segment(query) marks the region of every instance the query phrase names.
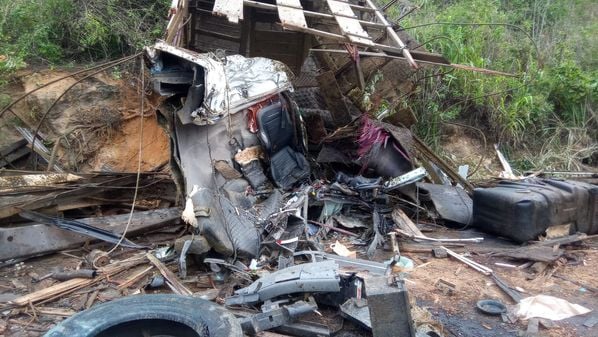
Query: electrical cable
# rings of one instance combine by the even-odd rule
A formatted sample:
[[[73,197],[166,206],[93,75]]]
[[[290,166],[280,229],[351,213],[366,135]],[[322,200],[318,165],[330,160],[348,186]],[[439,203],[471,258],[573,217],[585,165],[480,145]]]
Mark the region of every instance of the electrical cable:
[[[397,30],[399,31],[429,26],[436,25],[446,25],[469,26],[502,26],[512,28],[521,31],[532,43],[536,52],[537,61],[541,64],[541,57],[538,46],[532,36],[523,28],[519,26],[513,24],[505,23],[488,23],[466,22],[457,23],[449,22],[433,22],[427,23],[408,27],[401,27]]]
[[[122,57],[121,59],[109,61],[93,67],[82,70],[60,77],[40,86],[25,93],[7,105],[0,110],[0,119],[4,114],[8,110],[23,99],[31,94],[48,86],[68,78],[76,76],[80,74],[100,68],[104,67],[108,65],[122,60]],[[141,55],[141,52],[135,55],[136,56]]]
[[[138,193],[141,173],[142,154],[143,146],[143,134],[144,116],[143,118],[145,95],[145,71],[144,73],[145,66],[144,62],[143,57],[140,57],[140,118],[139,141],[138,155],[137,172],[135,190],[127,223],[120,238],[113,248],[106,253],[110,254],[119,247],[125,238],[131,223],[135,208],[135,204],[137,200]]]

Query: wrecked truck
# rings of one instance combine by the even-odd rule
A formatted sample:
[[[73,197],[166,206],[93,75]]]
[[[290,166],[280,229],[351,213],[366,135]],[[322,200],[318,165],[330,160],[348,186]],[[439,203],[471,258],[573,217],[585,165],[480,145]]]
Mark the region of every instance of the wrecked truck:
[[[280,208],[281,198],[275,187],[286,191],[309,177],[310,169],[305,154],[303,125],[296,105],[290,95],[292,88],[287,68],[283,63],[265,58],[248,58],[238,55],[226,56],[215,53],[201,54],[160,42],[148,50],[148,59],[151,65],[153,87],[159,94],[168,97],[159,109],[171,137],[172,165],[179,188],[186,199],[183,219],[194,228],[199,235],[204,236],[211,248],[226,256],[256,257],[258,253],[260,238],[252,219],[265,219]],[[273,197],[268,206],[255,213],[256,202]]]
[[[283,63],[266,58],[248,58],[238,55],[227,56],[214,53],[201,54],[158,41],[147,53],[151,69],[154,90],[166,98],[159,110],[171,138],[172,170],[181,194],[186,198],[182,219],[193,227],[199,239],[208,244],[204,251],[212,249],[226,257],[252,258],[258,256],[260,237],[268,234],[263,225],[277,212],[292,210],[295,218],[308,222],[307,209],[300,203],[305,201],[314,179],[329,179],[337,181],[332,192],[325,189],[318,190],[317,199],[328,200],[328,207],[333,204],[342,205],[350,195],[357,195],[376,204],[379,198],[382,204],[388,204],[376,190],[392,191],[396,189],[415,201],[415,186],[412,181],[382,180],[398,177],[414,169],[410,153],[409,130],[361,117],[358,110],[352,117],[355,125],[352,132],[337,141],[338,148],[332,147],[321,150],[318,157],[313,163],[321,167],[340,163],[346,166],[344,170],[336,173],[323,172],[315,178],[309,160],[307,135],[302,115],[292,93],[291,74]],[[416,173],[415,180],[421,179],[426,171],[421,169]],[[346,185],[361,192],[344,191],[340,185]],[[340,153],[339,148],[344,148],[351,155]],[[372,178],[361,176],[368,173]]]

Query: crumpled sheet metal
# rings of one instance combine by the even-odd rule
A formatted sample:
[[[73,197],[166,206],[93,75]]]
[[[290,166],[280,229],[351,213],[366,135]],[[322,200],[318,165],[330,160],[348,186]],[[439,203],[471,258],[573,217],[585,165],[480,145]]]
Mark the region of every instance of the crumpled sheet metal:
[[[472,224],[473,216],[473,200],[462,188],[449,185],[442,185],[419,182],[415,185],[422,191],[428,194],[430,199],[439,215],[443,219],[466,225]]]
[[[210,244],[217,252],[229,256],[234,255],[235,251],[240,255],[253,257],[257,252],[257,245],[259,245],[259,238],[249,219],[230,212],[234,208],[223,194],[223,192],[217,193],[218,189],[227,181],[218,174],[213,174],[212,161],[223,160],[231,164],[231,155],[234,146],[229,143],[230,135],[247,147],[258,144],[258,139],[245,128],[245,118],[241,112],[232,116],[226,121],[212,125],[198,126],[192,124],[182,125],[179,120],[175,120],[175,133],[176,151],[184,180],[185,192],[187,196],[195,185],[199,186],[199,190],[191,197],[193,205],[195,211],[205,210],[208,216],[197,216],[198,226]]]
[[[205,94],[203,104],[196,110],[192,112],[193,123],[199,125],[213,124],[228,114],[233,114],[258,102],[267,96],[287,90],[292,90],[290,71],[284,63],[270,59],[258,57],[252,58],[246,58],[240,55],[231,55],[221,59],[213,53],[198,53],[182,48],[173,46],[160,40],[152,47],[147,47],[147,53],[150,59],[157,59],[157,51],[169,53],[205,68],[204,75]]]
[[[232,305],[249,304],[261,302],[283,295],[302,293],[315,293],[336,292],[340,292],[340,285],[339,266],[335,261],[325,260],[326,261],[314,262],[292,266],[263,276],[247,287],[235,291],[235,295],[226,299],[226,305]]]

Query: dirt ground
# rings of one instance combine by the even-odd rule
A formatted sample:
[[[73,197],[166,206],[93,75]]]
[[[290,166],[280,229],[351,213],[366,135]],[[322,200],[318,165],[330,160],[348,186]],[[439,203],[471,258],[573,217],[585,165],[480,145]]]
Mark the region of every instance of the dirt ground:
[[[488,316],[480,313],[476,308],[476,302],[482,299],[498,299],[507,304],[513,304],[512,300],[499,289],[490,278],[452,259],[436,259],[430,258],[428,263],[420,265],[408,277],[410,289],[423,306],[429,309],[443,324],[447,330],[457,336],[517,336],[518,332],[526,329],[525,323],[511,324],[502,322],[500,316]],[[473,257],[476,261],[492,268],[502,278],[510,284],[524,289],[529,296],[541,294],[553,296],[565,299],[572,303],[579,304],[593,310],[593,313],[557,322],[554,328],[547,330],[541,330],[541,336],[562,337],[598,337],[598,327],[588,328],[582,325],[591,315],[595,315],[598,308],[598,294],[594,293],[568,281],[551,276],[540,276],[533,280],[528,280],[526,271],[497,267],[494,262],[512,263],[501,258]],[[598,286],[595,274],[598,267],[598,250],[594,249],[584,252],[583,264],[575,266],[564,266],[557,268],[557,273],[594,287]],[[456,285],[456,289],[452,295],[444,295],[435,285],[440,278]]]
[[[406,285],[419,306],[429,311],[443,326],[447,336],[475,337],[480,336],[519,336],[527,327],[527,321],[513,324],[503,322],[500,316],[490,316],[482,313],[475,307],[478,301],[484,299],[497,299],[509,307],[515,304],[492,280],[490,276],[483,275],[453,258],[436,258],[430,253],[415,253],[406,251],[401,254],[415,261],[415,269],[406,274]],[[568,247],[567,253],[578,257],[578,261],[556,266],[549,266],[546,271],[535,276],[529,268],[521,269],[505,268],[494,264],[503,263],[519,266],[528,261],[474,254],[477,245],[486,246],[495,244],[491,237],[487,243],[471,244],[463,248],[455,248],[459,253],[471,252],[470,258],[492,269],[495,274],[514,287],[518,287],[525,292],[524,297],[533,296],[542,294],[562,298],[572,303],[581,305],[593,311],[588,314],[556,322],[551,329],[540,328],[540,336],[551,337],[598,337],[598,325],[591,328],[582,325],[591,317],[598,316],[598,294],[555,275],[562,275],[589,287],[598,288],[598,279],[595,274],[598,269],[598,239],[587,241],[584,245]],[[435,233],[425,233],[432,237],[459,237],[462,233],[447,229],[442,229]],[[436,285],[440,279],[455,284],[455,290],[449,295]],[[383,260],[390,257],[390,252],[377,251],[376,260]],[[489,236],[473,232],[463,237],[480,236]],[[515,245],[501,241],[499,246],[506,247]],[[361,253],[361,259],[366,257]]]
[[[78,172],[101,171],[132,172],[137,170],[138,155],[141,130],[139,108],[139,95],[134,81],[124,78],[117,78],[109,73],[101,73],[76,85],[70,89],[46,117],[42,125],[41,132],[52,146],[60,139],[60,146],[57,152],[57,160],[68,168],[76,168]],[[14,106],[0,121],[0,147],[7,145],[19,139],[19,135],[15,130],[15,126],[23,124],[34,131],[40,118],[56,99],[76,81],[72,78],[68,78],[41,89]],[[146,100],[144,110],[141,170],[146,171],[154,170],[166,164],[169,159],[169,147],[167,134],[158,124],[152,97]],[[65,71],[42,71],[25,72],[4,89],[14,100],[22,94],[67,74]]]
[[[499,316],[488,316],[476,310],[476,302],[482,299],[498,299],[509,306],[515,304],[488,277],[451,258],[435,258],[429,253],[402,252],[416,263],[415,269],[405,274],[406,283],[410,295],[420,308],[431,313],[432,318],[442,325],[446,336],[474,337],[481,336],[520,336],[527,326],[527,322],[504,323]],[[548,272],[529,280],[529,269],[519,270],[500,267],[494,264],[498,262],[519,265],[526,261],[512,261],[505,258],[471,255],[472,259],[492,269],[509,284],[525,291],[525,296],[543,294],[558,297],[591,309],[591,313],[557,322],[551,329],[540,328],[540,336],[555,337],[598,337],[598,329],[582,326],[588,319],[598,314],[598,295],[574,283],[555,277],[555,275],[563,275],[589,287],[598,287],[595,275],[598,265],[598,239],[584,244],[569,246],[567,252],[580,257],[577,263],[548,268]],[[0,335],[7,337],[26,336],[39,337],[53,325],[73,313],[84,309],[89,303],[91,293],[98,289],[96,298],[92,300],[92,304],[104,302],[123,296],[141,293],[170,293],[168,289],[149,290],[142,287],[156,271],[148,274],[130,287],[119,289],[118,284],[144,269],[148,265],[141,265],[117,275],[108,282],[84,289],[48,302],[3,313],[5,318],[0,320]],[[29,260],[21,264],[0,269],[0,302],[6,302],[20,295],[47,287],[57,282],[51,279],[36,282],[32,280],[51,272],[54,267],[76,268],[82,264],[82,257],[92,248],[108,249],[107,244],[96,244],[78,249]],[[210,272],[190,265],[189,276],[182,282],[193,291],[212,296],[219,301],[231,291],[234,283],[215,284],[210,281]],[[175,226],[134,240],[141,243],[152,243],[156,246],[165,246],[180,234],[181,227]],[[363,248],[351,246],[349,237],[333,234],[329,239],[334,242],[338,239],[362,258]],[[369,334],[347,323],[342,336],[368,336]],[[435,286],[439,279],[455,284],[455,290],[449,294]],[[379,249],[374,259],[382,261],[391,256],[390,252]],[[118,251],[113,258],[121,259],[134,253],[130,251]],[[442,230],[429,236],[453,234],[456,231]],[[59,309],[65,310],[63,316],[44,312]],[[475,251],[474,243],[464,249]],[[335,315],[331,314],[327,319],[336,321]],[[171,269],[176,270],[176,265],[170,264]]]
[[[440,144],[442,154],[457,166],[465,164],[469,165],[469,170],[470,180],[482,180],[491,177],[495,177],[497,172],[501,172],[502,169],[496,155],[493,144],[486,139],[485,144],[482,132],[473,131],[470,128],[459,125],[447,124],[442,129],[441,143]]]
[[[139,150],[139,143],[141,134],[140,117],[136,117],[125,121],[117,134],[112,137],[98,152],[93,159],[90,164],[92,171],[98,171],[107,170],[119,172],[133,172],[137,171],[137,165]],[[155,114],[144,118],[142,145],[141,150],[142,156],[141,171],[151,171],[162,165],[166,164],[170,158],[168,138],[163,129],[159,126]]]

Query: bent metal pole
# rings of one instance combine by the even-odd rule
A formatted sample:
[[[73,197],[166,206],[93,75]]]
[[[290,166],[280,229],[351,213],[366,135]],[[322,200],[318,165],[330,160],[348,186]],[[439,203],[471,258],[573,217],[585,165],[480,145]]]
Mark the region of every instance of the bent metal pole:
[[[386,30],[390,36],[394,41],[402,50],[402,54],[413,68],[417,69],[418,67],[417,63],[416,63],[406,46],[394,30],[391,25],[386,19],[383,14],[376,6],[371,0],[366,0],[367,4],[372,8],[375,9],[375,13],[379,21],[386,26]]]

